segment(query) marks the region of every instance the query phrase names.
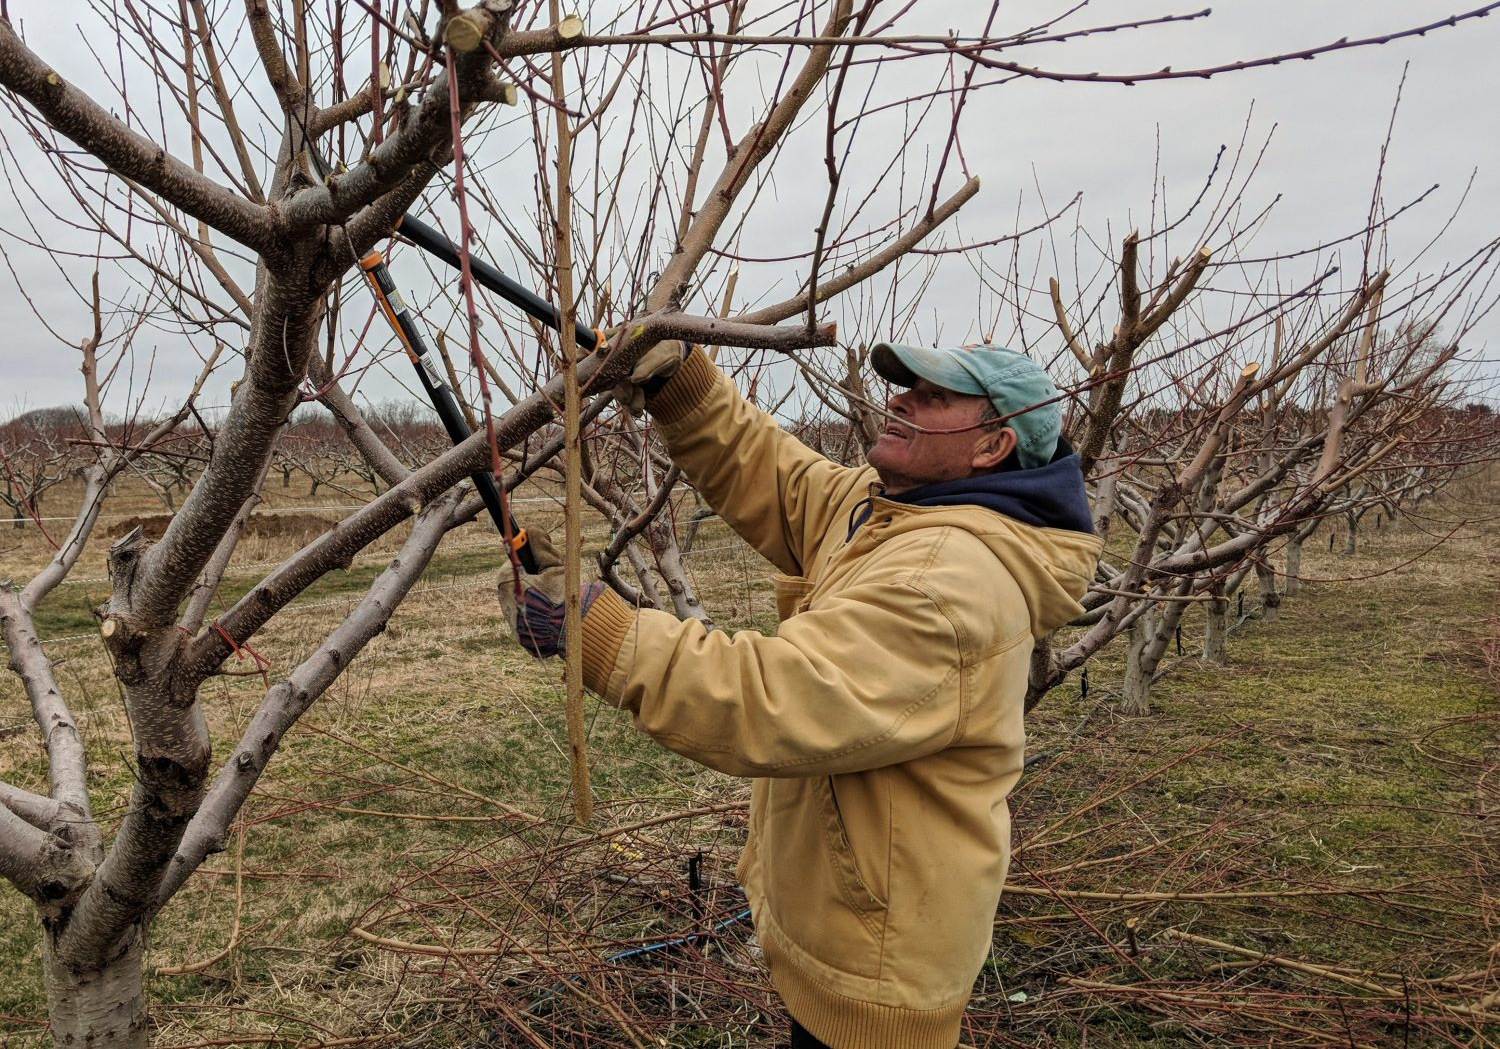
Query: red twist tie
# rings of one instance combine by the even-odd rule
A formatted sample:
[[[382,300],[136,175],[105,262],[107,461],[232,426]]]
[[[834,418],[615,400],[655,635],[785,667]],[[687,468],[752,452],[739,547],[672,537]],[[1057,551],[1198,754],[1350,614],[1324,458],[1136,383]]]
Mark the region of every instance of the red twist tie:
[[[271,664],[265,659],[247,642],[238,642],[227,633],[218,621],[214,620],[210,625],[231,647],[235,656],[239,660],[244,660],[246,653],[252,658],[261,674],[266,688],[270,689],[269,676],[267,671]]]

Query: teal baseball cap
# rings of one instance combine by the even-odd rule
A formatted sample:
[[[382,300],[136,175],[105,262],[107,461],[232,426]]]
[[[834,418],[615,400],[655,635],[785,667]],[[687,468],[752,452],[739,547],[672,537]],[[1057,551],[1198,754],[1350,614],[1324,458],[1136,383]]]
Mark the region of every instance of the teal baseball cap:
[[[1004,422],[1016,431],[1018,460],[1024,470],[1048,464],[1055,453],[1061,430],[1062,407],[1058,392],[1044,368],[1025,355],[1003,347],[984,345],[937,348],[916,347],[882,342],[872,348],[870,360],[877,374],[899,387],[914,387],[920,378],[957,393],[987,396],[1002,416],[1023,412]]]

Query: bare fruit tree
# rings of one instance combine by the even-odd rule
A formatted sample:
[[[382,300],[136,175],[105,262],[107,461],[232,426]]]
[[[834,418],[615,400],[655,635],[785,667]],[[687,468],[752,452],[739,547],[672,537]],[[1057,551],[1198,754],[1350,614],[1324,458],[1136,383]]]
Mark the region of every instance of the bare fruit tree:
[[[1403,457],[1452,470],[1493,457],[1496,433],[1487,423],[1465,428],[1459,410],[1466,385],[1456,358],[1472,324],[1490,305],[1482,288],[1500,257],[1500,240],[1486,245],[1457,277],[1407,273],[1398,287],[1391,273],[1368,265],[1347,291],[1328,288],[1337,271],[1329,267],[1293,289],[1254,289],[1248,261],[1236,256],[1237,233],[1232,223],[1220,233],[1226,244],[1172,259],[1157,279],[1142,276],[1142,244],[1155,238],[1130,233],[1111,267],[1118,311],[1097,309],[1092,326],[1110,332],[1091,343],[1055,279],[1049,284],[1056,326],[1081,375],[1069,429],[1092,489],[1097,529],[1113,543],[1084,602],[1087,612],[1062,642],[1043,642],[1035,651],[1029,706],[1117,637],[1125,637],[1127,659],[1119,709],[1136,715],[1148,712],[1151,687],[1189,609],[1200,606],[1206,615],[1204,658],[1224,661],[1230,597],[1251,573],[1258,579],[1261,607],[1273,617],[1280,603],[1277,576],[1297,577],[1295,561],[1277,569],[1272,560],[1286,547],[1289,559],[1323,518],[1359,505],[1373,478],[1400,476]],[[1202,305],[1200,283],[1210,271],[1220,295],[1240,276],[1248,287],[1234,313]],[[1072,301],[1109,301],[1080,292]],[[1464,429],[1468,443],[1443,436]],[[1438,337],[1442,319],[1453,327]]]
[[[910,320],[943,252],[980,251],[951,232],[956,214],[980,189],[964,162],[959,131],[973,95],[1012,78],[1110,82],[1211,76],[1285,60],[1271,55],[1219,68],[1102,75],[1044,70],[1013,60],[1025,46],[1203,16],[996,29],[997,11],[963,35],[906,32],[911,13],[840,0],[758,10],[741,1],[688,9],[622,6],[590,34],[579,17],[510,0],[429,4],[394,21],[366,3],[178,2],[92,14],[123,68],[32,50],[8,12],[0,15],[0,85],[21,128],[36,215],[94,238],[93,254],[56,251],[61,271],[79,279],[108,263],[127,276],[142,310],[199,360],[195,387],[177,412],[128,438],[107,429],[97,352],[106,328],[95,291],[91,336],[82,340],[89,455],[82,508],[52,561],[28,581],[0,583],[0,620],[10,659],[48,750],[48,783],[0,786],[0,873],[37,904],[52,1033],[59,1045],[145,1046],[148,1020],[141,970],[151,921],[209,856],[224,849],[234,819],[288,731],[387,625],[448,532],[482,510],[462,482],[487,473],[506,490],[560,457],[569,520],[568,565],[576,573],[583,492],[614,529],[601,567],[641,597],[699,616],[676,533],[659,518],[678,507],[677,478],[642,423],[617,409],[610,393],[645,351],[667,339],[776,355],[756,365],[773,387],[778,357],[839,344],[829,313],[858,298],[853,314],[888,330]],[[1306,340],[1257,372],[1206,353],[1209,339],[1180,336],[1213,381],[1171,375],[1186,396],[1171,441],[1150,444],[1182,470],[1120,485],[1100,520],[1129,519],[1139,554],[1097,590],[1098,634],[1046,655],[1041,688],[1156,606],[1139,600],[1188,596],[1198,578],[1241,562],[1389,456],[1400,414],[1373,422],[1397,394],[1420,398],[1445,357],[1418,365],[1399,348],[1323,392],[1296,461],[1229,491],[1225,459],[1247,405],[1300,373],[1333,341],[1371,329],[1375,276],[1347,287],[1338,316],[1309,322]],[[133,733],[134,786],[109,839],[92,811],[83,741],[35,624],[37,605],[75,566],[112,482],[147,456],[168,462],[190,417],[201,462],[191,481],[163,483],[176,510],[159,541],[131,532],[109,547],[110,598],[95,613]],[[426,213],[450,232],[458,276],[439,267],[413,296],[476,432],[442,453],[366,411],[356,393],[364,370],[399,360],[357,268],[372,250],[387,247],[394,272],[427,276],[398,234],[407,213]],[[292,413],[309,401],[330,411],[375,496],[271,570],[214,619],[208,612],[268,472],[298,458]],[[1119,331],[1077,355],[1088,375],[1072,385],[1082,450],[1097,484],[1153,423],[1146,403],[1126,401],[1124,384],[1152,374],[1139,354],[1186,302],[1210,258],[1193,254],[1142,286],[1132,238],[1121,252]],[[387,535],[401,546],[342,621],[325,623],[295,667],[277,668],[227,753],[214,755],[199,692],[309,587]],[[862,384],[863,347],[884,333],[865,329],[825,357],[799,356],[799,406],[825,403],[845,417],[847,454],[868,441],[880,398]],[[475,258],[505,252],[519,280],[549,296],[555,330],[485,296],[473,280]],[[742,232],[762,222],[798,244],[786,258],[739,258]],[[237,366],[228,410],[206,425],[195,398],[210,375]],[[811,206],[788,224],[773,178],[815,184]],[[1280,487],[1279,517],[1240,534],[1260,483]],[[1298,54],[1304,59],[1456,24],[1484,10],[1366,41],[1339,40]],[[926,166],[909,164],[904,145],[921,130],[934,146]],[[522,180],[493,170],[498,155],[524,155]],[[87,331],[89,317],[51,318],[54,331]],[[577,332],[592,329],[599,351],[580,360]],[[1259,309],[1285,313],[1298,299],[1281,294]],[[85,72],[107,84],[93,95],[78,86]],[[534,190],[523,210],[514,185]]]

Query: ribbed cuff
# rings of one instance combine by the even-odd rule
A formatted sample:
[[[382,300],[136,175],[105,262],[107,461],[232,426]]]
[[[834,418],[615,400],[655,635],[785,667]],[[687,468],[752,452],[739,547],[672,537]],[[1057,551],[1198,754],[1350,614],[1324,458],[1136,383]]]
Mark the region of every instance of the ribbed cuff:
[[[657,423],[670,424],[686,416],[706,398],[720,377],[720,373],[700,347],[694,346],[687,357],[659,393],[647,398],[646,405]]]
[[[612,590],[606,588],[596,598],[581,623],[583,639],[582,660],[582,674],[584,686],[602,697],[624,641],[636,618],[636,612]]]

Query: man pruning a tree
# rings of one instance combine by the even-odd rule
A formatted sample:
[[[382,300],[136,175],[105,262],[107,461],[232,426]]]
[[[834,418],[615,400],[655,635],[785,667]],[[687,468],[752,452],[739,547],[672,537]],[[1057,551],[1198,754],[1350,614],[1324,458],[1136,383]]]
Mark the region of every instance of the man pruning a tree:
[[[889,400],[889,421],[861,469],[840,466],[809,450],[745,400],[700,350],[666,342],[648,353],[631,374],[675,461],[724,520],[779,569],[774,588],[781,622],[774,636],[714,632],[661,611],[635,609],[598,582],[584,588],[583,682],[667,748],[726,773],[753,778],[749,837],[738,868],[770,974],[793,1019],[793,1045],[839,1049],[953,1049],[976,974],[990,948],[994,916],[1009,861],[1008,793],[1022,772],[1023,702],[1034,641],[1077,616],[1099,554],[1077,458],[1061,438],[1057,393],[1043,369],[1021,354],[1000,348],[924,349],[881,343],[871,354],[876,371],[902,390]],[[559,653],[562,611],[556,586],[528,588],[516,618],[521,643],[539,656]]]

